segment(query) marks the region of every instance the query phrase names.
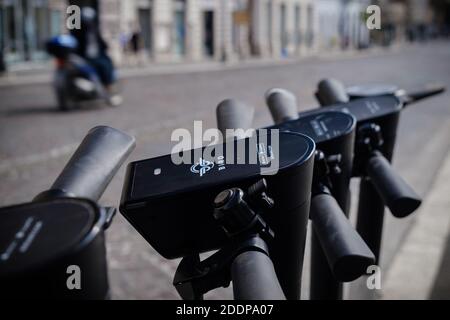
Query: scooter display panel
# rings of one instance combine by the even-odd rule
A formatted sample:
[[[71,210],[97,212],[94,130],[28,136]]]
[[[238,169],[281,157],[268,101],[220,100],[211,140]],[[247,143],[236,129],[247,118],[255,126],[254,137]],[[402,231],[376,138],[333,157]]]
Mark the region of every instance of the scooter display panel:
[[[171,155],[136,162],[129,164],[121,205],[121,212],[145,239],[162,255],[167,258],[176,258],[219,248],[226,240],[226,235],[213,219],[213,202],[218,193],[228,188],[237,187],[245,189],[264,177],[267,181],[269,194],[274,198],[276,205],[268,220],[276,220],[278,215],[296,210],[309,200],[312,177],[313,156],[316,144],[307,136],[294,133],[280,132],[276,130],[266,130],[252,138],[237,140],[213,147],[185,151],[193,159],[195,163],[175,164]],[[210,150],[224,150],[219,156]],[[205,152],[214,154],[210,159],[204,156]],[[225,150],[235,148],[232,155]],[[241,160],[256,160],[252,164]],[[243,155],[236,151],[243,150]],[[274,144],[279,142],[279,148]]]

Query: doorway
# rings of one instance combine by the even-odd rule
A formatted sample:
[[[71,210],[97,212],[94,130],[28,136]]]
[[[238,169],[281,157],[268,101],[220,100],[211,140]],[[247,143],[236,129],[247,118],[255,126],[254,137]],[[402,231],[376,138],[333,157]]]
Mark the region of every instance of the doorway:
[[[212,11],[204,11],[203,16],[203,51],[205,57],[214,57],[215,53],[214,42],[214,12]]]
[[[266,7],[267,21],[267,30],[268,48],[270,53],[273,54],[273,14],[272,10],[273,8],[273,4],[271,0],[269,0],[267,3]]]
[[[280,30],[281,50],[281,55],[285,58],[288,54],[288,50],[289,38],[287,30],[287,9],[285,4],[281,4],[280,9]]]
[[[302,36],[301,31],[302,33],[301,26],[301,8],[300,4],[297,4],[295,7],[295,32],[294,30],[295,36],[295,44],[296,52],[299,53],[300,51],[302,39]]]
[[[313,25],[314,23],[314,10],[312,6],[313,5],[308,5],[307,10],[307,22],[306,39],[306,43],[308,48],[312,48],[313,47],[314,37]]]
[[[185,55],[186,49],[186,16],[185,1],[177,1],[175,5],[176,5],[174,15],[174,47],[175,55],[180,57]]]
[[[138,10],[139,22],[139,28],[142,38],[142,42],[143,50],[149,55],[151,55],[152,51],[152,10],[149,8],[141,8]]]
[[[3,48],[4,59],[9,63],[39,60],[46,58],[44,42],[51,36],[50,10],[47,0],[37,1],[30,1],[22,0],[16,1],[0,2],[1,28],[1,40]]]

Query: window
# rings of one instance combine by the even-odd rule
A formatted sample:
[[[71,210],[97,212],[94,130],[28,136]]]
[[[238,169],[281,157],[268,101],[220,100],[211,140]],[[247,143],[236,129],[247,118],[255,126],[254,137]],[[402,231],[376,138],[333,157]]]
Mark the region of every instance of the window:
[[[185,1],[179,0],[175,2],[174,23],[174,37],[175,41],[174,44],[175,54],[178,56],[184,56],[186,49],[186,43],[185,45],[186,39],[186,13]]]
[[[5,36],[6,34],[5,41],[5,49],[7,53],[16,53],[17,49],[17,38],[16,40],[17,35],[15,19],[15,7],[10,5],[11,6],[6,6],[5,10],[4,8],[5,14],[5,23],[4,21],[5,29]]]
[[[314,39],[314,34],[313,29],[314,19],[313,15],[314,13],[312,5],[308,5],[307,14],[307,26],[306,39],[307,45],[308,47],[312,47]]]
[[[34,18],[36,47],[34,49],[37,51],[43,51],[45,42],[48,38],[50,29],[48,21],[49,21],[49,11],[47,7],[42,6],[34,7]]]
[[[282,52],[283,55],[286,55],[286,49],[289,43],[289,36],[287,30],[287,9],[285,4],[281,4],[280,9],[280,36]]]
[[[295,7],[295,43],[296,47],[299,47],[301,43],[302,39],[300,38],[302,37],[301,32],[301,7],[298,3]]]
[[[270,46],[270,47],[272,51],[272,32],[273,34],[272,27],[272,1],[270,0],[267,3],[267,25],[267,40]]]
[[[51,14],[50,21],[51,19],[50,35],[53,36],[59,35],[61,33],[62,21],[62,15],[61,11],[57,10],[51,10]]]

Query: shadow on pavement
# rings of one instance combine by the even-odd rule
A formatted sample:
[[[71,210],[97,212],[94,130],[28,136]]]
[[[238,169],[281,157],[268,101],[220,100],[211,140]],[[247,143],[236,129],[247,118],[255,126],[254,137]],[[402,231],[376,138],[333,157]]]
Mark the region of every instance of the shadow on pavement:
[[[1,116],[10,117],[23,116],[37,114],[35,115],[41,114],[58,113],[62,112],[55,107],[51,107],[47,106],[45,107],[41,107],[23,108],[13,109],[1,111],[0,114]]]
[[[47,106],[37,107],[19,108],[0,111],[0,116],[7,117],[17,117],[33,115],[40,115],[44,114],[51,115],[49,114],[57,115],[61,115],[75,113],[83,113],[90,112],[94,110],[105,109],[109,107],[98,104],[94,104],[92,105],[81,105],[77,108],[71,109],[67,111],[63,111],[59,110],[57,106]]]
[[[450,232],[447,238],[447,242],[443,254],[440,267],[435,279],[433,288],[432,288],[429,299],[436,300],[450,300]]]

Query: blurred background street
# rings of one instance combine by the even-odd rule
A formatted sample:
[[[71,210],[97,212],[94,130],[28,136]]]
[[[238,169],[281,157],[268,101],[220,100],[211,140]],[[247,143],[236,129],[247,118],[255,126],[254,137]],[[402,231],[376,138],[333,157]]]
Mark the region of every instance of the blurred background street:
[[[193,129],[193,120],[203,120],[205,127],[215,127],[215,107],[223,99],[232,97],[242,100],[256,108],[255,127],[271,124],[270,115],[264,104],[264,91],[272,87],[283,87],[293,91],[299,98],[300,106],[305,109],[317,106],[312,94],[317,82],[324,77],[340,78],[348,85],[360,83],[395,83],[406,89],[414,89],[433,82],[450,86],[450,43],[438,42],[424,46],[408,46],[379,52],[321,58],[309,58],[300,62],[287,62],[263,66],[250,65],[228,69],[160,75],[153,74],[130,77],[123,80],[124,105],[116,108],[104,107],[62,113],[56,111],[51,88],[48,83],[0,86],[0,156],[0,204],[5,205],[27,201],[49,186],[86,132],[92,127],[101,124],[118,128],[137,136],[137,148],[130,160],[142,159],[169,153],[171,149],[170,136],[175,128]],[[450,95],[446,94],[423,102],[405,111],[402,117],[398,147],[394,164],[399,171],[425,198],[450,148]],[[111,280],[115,298],[177,298],[171,283],[177,263],[165,261],[118,215],[108,235]],[[382,261],[387,265],[410,225],[389,219],[384,244],[387,249]],[[102,204],[118,205],[124,174],[122,169],[104,196]],[[217,297],[227,296],[228,292],[218,292]]]
[[[99,125],[111,126],[136,136],[138,146],[129,161],[169,154],[174,144],[170,141],[173,130],[184,127],[192,132],[194,120],[202,120],[204,128],[216,127],[215,108],[223,99],[236,98],[256,108],[254,127],[268,126],[273,122],[263,100],[265,91],[276,86],[296,93],[302,110],[318,107],[313,94],[319,81],[332,76],[348,85],[367,84],[393,84],[407,90],[421,89],[425,85],[450,85],[450,2],[446,0],[186,0],[69,0],[0,0],[0,207],[25,202],[50,186],[89,129]],[[402,113],[394,166],[425,200],[421,210],[402,222],[386,214],[381,263],[384,289],[374,295],[380,299],[450,299],[450,250],[449,217],[450,204],[448,180],[450,176],[450,96],[448,92],[410,107]],[[119,74],[118,89],[125,103],[114,108],[101,103],[85,103],[78,109],[62,112],[58,108],[52,83],[55,64],[46,50],[45,42],[51,37],[70,33],[65,29],[69,4],[97,9],[96,27]],[[157,254],[118,213],[107,235],[110,280],[113,299],[177,299],[178,295],[171,284],[178,261],[166,261]],[[118,207],[125,173],[123,167],[102,198],[102,204]],[[373,4],[381,7],[381,30],[369,30],[366,24],[368,17],[367,7]],[[212,299],[231,298],[230,290],[218,290],[207,297]],[[309,267],[305,264],[303,297],[307,299]],[[357,181],[352,182],[353,195],[357,194]],[[348,298],[361,298],[348,289]]]

